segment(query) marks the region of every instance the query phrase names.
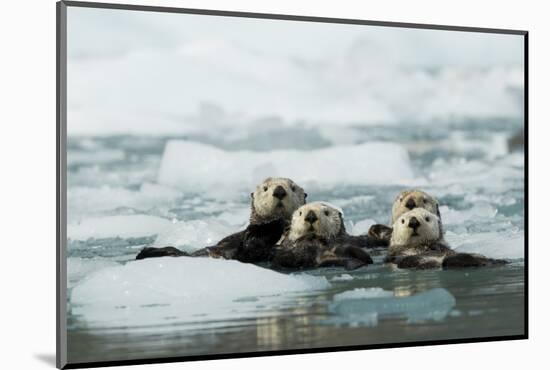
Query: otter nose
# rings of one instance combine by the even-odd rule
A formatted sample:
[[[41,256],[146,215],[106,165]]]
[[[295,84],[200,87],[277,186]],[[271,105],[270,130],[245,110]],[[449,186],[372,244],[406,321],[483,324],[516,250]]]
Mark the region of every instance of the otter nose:
[[[312,224],[318,219],[315,213],[311,210],[310,210],[307,215],[306,214],[305,220],[311,224]]]
[[[409,227],[415,230],[420,226],[420,224],[416,217],[413,216],[409,221],[408,226]]]
[[[416,206],[416,205],[415,201],[411,198],[409,198],[408,201],[407,201],[405,206],[410,210],[414,209]]]
[[[281,200],[287,195],[287,193],[283,187],[279,185],[279,186],[276,187],[273,192],[273,196]]]

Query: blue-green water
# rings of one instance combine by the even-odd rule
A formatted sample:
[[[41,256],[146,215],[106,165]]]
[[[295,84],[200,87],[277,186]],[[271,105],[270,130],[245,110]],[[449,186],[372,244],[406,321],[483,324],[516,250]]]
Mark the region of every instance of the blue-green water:
[[[257,129],[240,136],[198,134],[185,137],[69,137],[68,160],[68,210],[69,362],[80,362],[320,347],[514,335],[524,333],[524,265],[523,261],[524,227],[524,158],[522,153],[508,151],[506,140],[520,129],[522,122],[496,120],[446,123],[430,126],[348,126],[333,137],[314,127],[294,127],[275,131]],[[106,301],[101,308],[105,315],[97,315],[98,306],[73,301],[73,290],[80,289],[80,298],[99,274],[120,269],[131,262],[141,247],[151,244],[176,243],[180,247],[199,247],[245,226],[249,203],[248,192],[237,188],[233,194],[182,190],[177,186],[160,183],[158,175],[166,142],[173,139],[196,141],[229,151],[246,149],[254,151],[292,148],[306,151],[374,141],[397,143],[408,151],[414,180],[407,183],[350,185],[344,183],[309,191],[308,201],[328,201],[344,209],[347,231],[357,234],[364,233],[373,222],[387,223],[393,198],[400,190],[414,186],[433,194],[439,199],[448,242],[456,249],[509,259],[514,263],[498,268],[457,271],[401,271],[382,264],[383,255],[375,256],[378,264],[350,272],[339,269],[324,269],[305,272],[324,282],[321,288],[288,293],[285,287],[275,292],[272,298],[252,297],[244,290],[240,299],[227,298],[227,312],[213,312],[207,307],[197,309],[203,315],[186,317],[185,313],[164,315],[165,306],[142,294],[139,303],[140,310],[128,311],[129,318],[123,326],[113,318],[128,308],[121,297],[101,297],[101,289],[91,293]],[[148,285],[146,277],[125,274],[126,284]],[[165,294],[181,298],[182,291],[167,285]],[[201,279],[207,287],[211,282],[207,270]],[[341,158],[346,161],[365,160],[369,158]],[[144,323],[144,312],[154,323]],[[188,291],[191,300],[200,292]]]

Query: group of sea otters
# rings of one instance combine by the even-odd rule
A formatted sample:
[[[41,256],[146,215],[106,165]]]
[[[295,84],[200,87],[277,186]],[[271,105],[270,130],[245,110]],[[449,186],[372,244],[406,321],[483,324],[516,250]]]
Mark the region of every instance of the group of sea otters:
[[[306,203],[307,193],[290,178],[269,178],[264,180],[251,194],[251,212],[249,224],[245,230],[226,236],[215,245],[203,248],[189,254],[172,246],[158,248],[146,247],[139,252],[136,259],[167,256],[210,257],[236,260],[246,263],[266,263],[275,269],[305,269],[332,266],[341,266],[349,270],[374,263],[370,254],[381,249],[388,249],[384,262],[405,269],[457,268],[491,266],[507,264],[507,260],[493,259],[477,254],[457,253],[445,243],[438,201],[432,196],[420,190],[407,190],[400,193],[394,201],[391,217],[391,227],[379,224],[371,226],[366,235],[352,236],[346,232],[342,213],[331,205],[321,202]]]

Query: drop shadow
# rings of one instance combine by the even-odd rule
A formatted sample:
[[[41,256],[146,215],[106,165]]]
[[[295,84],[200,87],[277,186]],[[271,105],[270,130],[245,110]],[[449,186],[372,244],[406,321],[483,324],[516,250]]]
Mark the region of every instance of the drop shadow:
[[[34,357],[44,363],[53,367],[56,367],[56,356],[55,354],[47,353],[46,354],[42,353],[43,354],[34,354]]]

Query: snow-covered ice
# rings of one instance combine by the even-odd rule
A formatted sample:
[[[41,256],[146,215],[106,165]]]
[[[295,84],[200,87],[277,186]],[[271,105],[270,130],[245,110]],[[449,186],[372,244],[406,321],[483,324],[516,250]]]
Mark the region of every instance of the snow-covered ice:
[[[402,146],[392,143],[369,143],[353,146],[334,147],[308,151],[286,150],[276,150],[268,152],[236,151],[225,151],[212,146],[188,141],[174,140],[167,143],[163,156],[158,178],[159,183],[176,187],[185,191],[207,190],[215,196],[235,194],[238,190],[249,191],[265,178],[271,176],[289,177],[302,186],[311,189],[328,188],[339,184],[354,185],[377,184],[397,184],[410,182],[414,177],[408,153]]]
[[[113,216],[102,216],[86,218],[79,222],[69,223],[67,226],[67,235],[69,239],[76,240],[86,240],[90,238],[97,238],[120,237],[124,238],[148,236],[157,234],[166,229],[171,225],[171,221],[160,217],[145,215],[115,215]]]
[[[155,247],[173,246],[185,251],[192,252],[198,249],[215,244],[224,237],[236,232],[241,228],[230,225],[218,219],[207,219],[202,220],[181,221],[173,224],[168,227],[158,235],[153,245]]]
[[[188,322],[207,321],[232,318],[237,319],[245,317],[252,311],[259,302],[274,308],[282,304],[287,304],[294,293],[328,289],[330,285],[326,278],[303,274],[287,275],[253,265],[232,261],[207,258],[170,257],[129,262],[122,266],[104,268],[88,276],[73,288],[70,299],[73,314],[80,315],[85,322],[118,327],[129,325],[141,326]]]
[[[384,290],[378,287],[372,288],[355,288],[357,289],[347,291],[337,294],[333,297],[334,301],[341,301],[351,299],[376,298],[393,297],[393,292]]]
[[[493,258],[519,259],[524,257],[524,247],[525,239],[523,231],[512,231],[510,232],[494,232],[472,233],[456,234],[452,232],[447,232],[444,237],[454,249],[459,252],[470,253],[478,253]]]

